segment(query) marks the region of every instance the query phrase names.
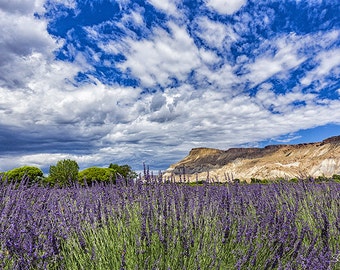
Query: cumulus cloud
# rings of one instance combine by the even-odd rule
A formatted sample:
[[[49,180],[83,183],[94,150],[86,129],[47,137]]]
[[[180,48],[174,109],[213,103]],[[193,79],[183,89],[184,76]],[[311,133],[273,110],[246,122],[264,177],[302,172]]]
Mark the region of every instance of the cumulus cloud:
[[[166,105],[166,99],[162,94],[158,93],[159,94],[155,94],[152,98],[152,99],[150,107],[151,111],[156,111],[160,110],[163,106],[165,103]]]
[[[32,70],[29,64],[31,62],[31,58],[38,54],[47,55],[56,49],[60,46],[56,40],[47,33],[47,22],[36,19],[32,16],[17,14],[0,10],[0,23],[2,26],[0,30],[1,39],[0,46],[1,53],[0,58],[0,86],[6,86],[11,87],[22,86],[29,77],[31,76]]]

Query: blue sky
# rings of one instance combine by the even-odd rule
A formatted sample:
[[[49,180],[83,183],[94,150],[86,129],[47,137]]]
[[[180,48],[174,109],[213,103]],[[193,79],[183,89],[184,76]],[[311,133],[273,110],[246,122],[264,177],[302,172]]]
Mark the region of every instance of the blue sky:
[[[298,143],[318,141],[340,133],[340,5],[338,0],[279,1],[249,0],[203,0],[199,1],[159,0],[132,1],[120,0],[77,1],[73,0],[18,0],[0,1],[0,172],[24,165],[38,166],[45,171],[59,160],[69,158],[77,161],[80,167],[107,166],[111,163],[128,164],[138,171],[144,162],[154,170],[165,169],[185,156],[193,147],[210,147],[222,149],[239,146],[247,147],[281,143]]]

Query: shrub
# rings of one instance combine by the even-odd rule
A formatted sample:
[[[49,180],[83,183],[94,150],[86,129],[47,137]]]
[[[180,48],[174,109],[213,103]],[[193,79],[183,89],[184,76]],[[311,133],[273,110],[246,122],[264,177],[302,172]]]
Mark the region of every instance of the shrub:
[[[112,169],[118,174],[122,177],[126,179],[134,179],[138,177],[137,173],[133,171],[131,167],[128,165],[120,165],[111,163],[109,166],[110,169]]]
[[[32,166],[23,166],[21,167],[15,168],[11,170],[4,173],[3,177],[4,181],[6,179],[11,182],[15,181],[19,182],[26,177],[28,178],[29,182],[30,183],[34,183],[39,181],[43,177],[43,173],[42,170],[36,167]]]
[[[260,183],[263,181],[261,179],[255,178],[251,178],[251,183]]]
[[[330,179],[326,177],[323,175],[322,176],[318,176],[315,180],[317,182],[326,182],[330,180]]]
[[[288,181],[290,182],[297,183],[299,182],[299,179],[297,178],[292,178]]]
[[[115,177],[116,171],[113,169],[107,168],[91,167],[89,168],[82,170],[84,171],[79,172],[78,177],[80,183],[84,183],[86,180],[87,184],[90,184],[95,181],[102,182],[114,182],[115,184]]]
[[[338,174],[334,174],[332,177],[332,179],[336,182],[340,182],[340,175]]]

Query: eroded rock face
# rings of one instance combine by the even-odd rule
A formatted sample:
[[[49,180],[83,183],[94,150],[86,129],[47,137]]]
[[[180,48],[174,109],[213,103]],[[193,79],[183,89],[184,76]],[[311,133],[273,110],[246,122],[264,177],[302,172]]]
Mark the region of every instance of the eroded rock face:
[[[193,181],[198,178],[201,179],[206,179],[208,172],[210,177],[220,181],[227,181],[231,179],[239,179],[248,181],[252,178],[267,179],[274,179],[280,177],[288,178],[301,177],[313,177],[324,176],[329,177],[335,174],[340,174],[340,136],[335,136],[316,143],[309,143],[293,145],[272,145],[262,148],[231,148],[227,150],[223,150],[207,148],[196,148],[192,149],[187,157],[172,166],[166,171],[165,176],[185,174]]]

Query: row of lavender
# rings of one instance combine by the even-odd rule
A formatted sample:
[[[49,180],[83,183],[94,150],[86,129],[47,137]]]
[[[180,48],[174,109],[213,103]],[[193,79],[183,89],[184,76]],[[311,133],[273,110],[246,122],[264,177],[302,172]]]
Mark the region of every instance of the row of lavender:
[[[95,184],[90,187],[75,186],[60,188],[47,188],[39,186],[27,187],[23,182],[19,185],[0,184],[0,269],[190,269],[340,269],[340,185],[334,182],[324,183],[315,183],[311,182],[241,185],[237,184],[192,186],[172,183],[165,184],[150,180],[147,184],[138,182],[126,185],[125,181],[120,184]]]

